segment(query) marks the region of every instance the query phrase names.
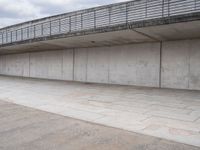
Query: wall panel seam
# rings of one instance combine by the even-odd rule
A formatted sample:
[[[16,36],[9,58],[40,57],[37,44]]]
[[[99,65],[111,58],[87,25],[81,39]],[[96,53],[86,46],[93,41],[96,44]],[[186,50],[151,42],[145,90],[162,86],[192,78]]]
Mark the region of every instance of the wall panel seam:
[[[160,62],[159,73],[159,88],[163,87],[162,86],[162,51],[163,47],[163,43],[161,40],[160,45],[160,60],[159,64]]]

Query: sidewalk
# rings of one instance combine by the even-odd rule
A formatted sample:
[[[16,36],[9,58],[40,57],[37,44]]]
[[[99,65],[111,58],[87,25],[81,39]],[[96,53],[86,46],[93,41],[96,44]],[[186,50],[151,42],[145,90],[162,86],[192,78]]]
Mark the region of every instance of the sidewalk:
[[[200,91],[171,90],[166,89],[144,88],[125,86],[111,85],[91,84],[87,84],[71,82],[42,80],[36,79],[23,79],[11,77],[6,77],[0,76],[0,99],[5,101],[30,107],[40,110],[87,121],[99,124],[118,128],[143,134],[157,137],[200,147]]]

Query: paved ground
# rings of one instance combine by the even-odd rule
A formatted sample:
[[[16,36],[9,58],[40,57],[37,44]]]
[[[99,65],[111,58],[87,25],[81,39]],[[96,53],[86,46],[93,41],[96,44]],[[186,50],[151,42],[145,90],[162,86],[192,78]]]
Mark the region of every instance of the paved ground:
[[[102,126],[81,121],[70,118],[57,115],[45,112],[6,102],[0,100],[0,149],[3,150],[123,150],[179,150],[199,150],[200,148],[177,143],[148,136],[146,136],[130,132],[112,128]]]
[[[6,101],[46,111],[65,116],[69,116],[73,118],[80,119],[104,125],[123,129],[135,132],[171,140],[200,147],[200,91],[171,90],[150,88],[142,88],[127,86],[87,84],[59,81],[53,81],[30,79],[23,79],[11,77],[6,77],[0,76],[0,99]]]

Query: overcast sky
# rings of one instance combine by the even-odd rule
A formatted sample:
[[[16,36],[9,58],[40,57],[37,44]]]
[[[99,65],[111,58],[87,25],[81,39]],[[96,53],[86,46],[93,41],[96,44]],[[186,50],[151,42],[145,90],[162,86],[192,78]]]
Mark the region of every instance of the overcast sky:
[[[3,27],[17,23],[18,23],[34,19],[48,16],[68,12],[75,10],[83,9],[88,8],[95,6],[103,5],[113,3],[125,1],[127,0],[0,0],[0,28]]]

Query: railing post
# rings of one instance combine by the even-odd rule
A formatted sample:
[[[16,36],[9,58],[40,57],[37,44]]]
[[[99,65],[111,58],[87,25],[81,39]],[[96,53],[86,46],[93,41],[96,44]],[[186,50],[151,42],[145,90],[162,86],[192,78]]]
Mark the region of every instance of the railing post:
[[[16,33],[16,38],[15,38],[17,42],[17,30],[15,31]]]
[[[126,12],[126,24],[128,24],[128,4],[127,2],[125,8],[126,6],[125,10],[126,8],[125,14]]]
[[[81,30],[83,30],[83,14],[81,12]]]
[[[41,36],[45,35],[43,33],[43,22],[41,25]]]
[[[3,43],[3,32],[1,33],[2,39],[2,45]]]
[[[197,8],[197,0],[195,0],[195,4],[194,9],[196,12]]]
[[[170,15],[170,0],[168,0],[168,18]]]
[[[36,28],[34,24],[33,29],[34,35],[34,39],[36,36],[36,29],[35,31]]]
[[[52,30],[51,24],[52,26],[51,19],[50,21],[50,37],[52,33],[51,29]]]
[[[145,9],[145,18],[147,18],[147,10],[148,0],[146,0]]]
[[[96,10],[94,10],[94,27],[96,30]]]
[[[27,27],[27,39],[31,38],[29,36],[29,27]]]
[[[4,33],[5,35],[5,30],[3,33],[3,37],[2,35],[3,39],[3,43],[6,43],[6,40],[3,38],[5,38]]]
[[[162,17],[164,17],[164,7],[165,9],[164,4],[164,0],[162,0]]]
[[[6,29],[6,43],[8,43],[8,34]]]
[[[110,10],[108,10],[109,12],[109,25],[111,25],[111,7],[107,8]]]
[[[10,41],[12,44],[12,30],[11,32],[10,35],[11,33],[10,37]]]
[[[21,28],[21,40],[23,40],[23,28]]]
[[[69,32],[71,32],[71,16],[69,16]]]
[[[61,32],[61,21],[60,17],[58,21],[59,25],[59,35]]]

